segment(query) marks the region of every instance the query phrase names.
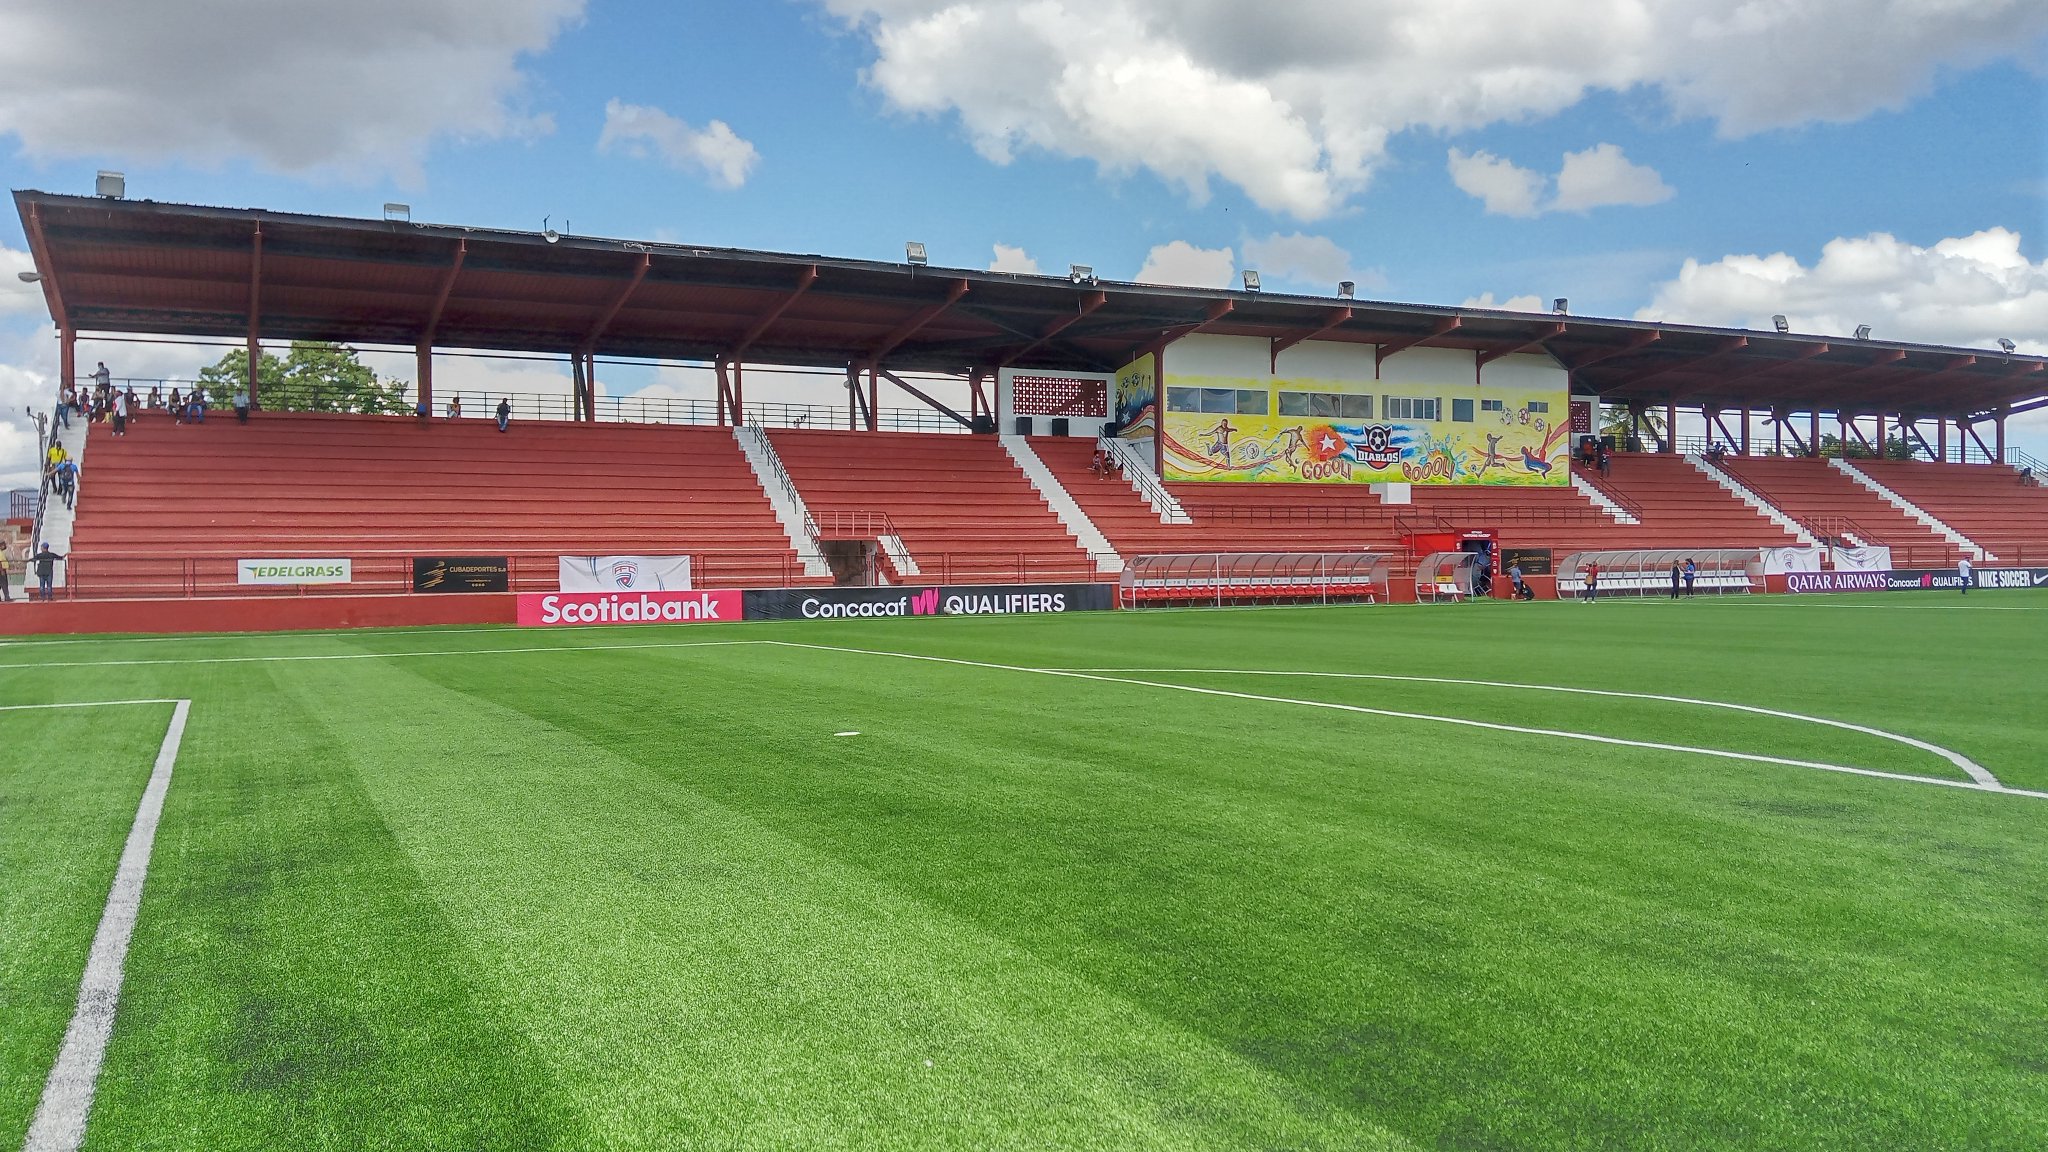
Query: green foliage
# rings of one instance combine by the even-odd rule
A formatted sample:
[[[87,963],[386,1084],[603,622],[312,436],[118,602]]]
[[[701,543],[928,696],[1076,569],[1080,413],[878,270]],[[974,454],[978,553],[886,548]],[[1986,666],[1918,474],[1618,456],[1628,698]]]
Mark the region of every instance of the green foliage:
[[[1874,451],[1860,442],[1852,440],[1845,444],[1837,435],[1825,434],[1821,437],[1819,455],[1824,458],[1868,459],[1877,456]],[[1915,458],[1914,447],[1902,437],[1890,437],[1884,444],[1884,458],[1892,460],[1911,460]]]
[[[368,366],[361,364],[353,347],[328,342],[294,341],[283,360],[265,351],[258,365],[258,405],[266,410],[287,411],[405,414],[412,411],[406,382],[381,378]],[[236,348],[198,375],[213,405],[223,405],[246,384],[248,368],[247,352]]]
[[[1636,434],[1637,420],[1626,407],[1605,407],[1601,427],[1602,434],[1613,436],[1618,444],[1626,445],[1632,435]],[[1665,434],[1665,420],[1663,410],[1656,408],[1648,408],[1640,416],[1640,434],[1646,443],[1661,447]]]

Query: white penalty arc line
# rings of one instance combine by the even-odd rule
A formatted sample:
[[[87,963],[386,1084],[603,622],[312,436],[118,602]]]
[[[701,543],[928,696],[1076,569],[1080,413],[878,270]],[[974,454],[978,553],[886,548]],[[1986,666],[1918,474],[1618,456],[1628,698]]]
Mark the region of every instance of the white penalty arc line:
[[[2016,789],[1994,783],[1942,779],[1821,762],[1532,727],[1304,699],[1264,695],[1069,670],[1029,667],[924,655],[770,640],[776,646],[893,658],[1155,688],[1248,701],[1284,704],[1392,718],[1445,724],[1514,734],[1550,737],[1613,746],[1705,756],[1738,761],[1796,767],[1966,790],[2048,799],[2048,793]]]
[[[81,1145],[117,1009],[127,951],[139,911],[154,840],[190,708],[190,701],[178,699],[134,820],[82,975],[76,1007],[22,1145],[24,1152],[75,1152]]]
[[[1107,674],[1203,674],[1364,680],[1495,688],[1641,700],[1722,709],[1781,719],[1800,721],[1881,738],[1941,757],[1957,767],[1977,783],[1991,789],[2005,790],[1994,774],[1970,758],[1946,748],[1913,737],[1855,723],[1737,703],[1668,695],[1550,685],[1452,678],[1301,670],[1264,670],[1208,668],[1079,668],[1060,671]]]

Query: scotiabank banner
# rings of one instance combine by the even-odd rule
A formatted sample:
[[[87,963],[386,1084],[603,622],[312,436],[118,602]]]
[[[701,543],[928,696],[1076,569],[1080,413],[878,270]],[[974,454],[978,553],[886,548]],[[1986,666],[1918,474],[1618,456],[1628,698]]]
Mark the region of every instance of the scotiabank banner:
[[[1114,587],[1107,584],[1027,584],[1001,585],[747,590],[744,595],[747,620],[830,619],[861,619],[922,616],[1009,615],[1111,610],[1114,606]]]
[[[739,621],[742,617],[743,594],[735,589],[684,592],[608,593],[583,592],[527,593],[518,596],[517,622],[520,626],[535,627],[605,624],[697,623]]]

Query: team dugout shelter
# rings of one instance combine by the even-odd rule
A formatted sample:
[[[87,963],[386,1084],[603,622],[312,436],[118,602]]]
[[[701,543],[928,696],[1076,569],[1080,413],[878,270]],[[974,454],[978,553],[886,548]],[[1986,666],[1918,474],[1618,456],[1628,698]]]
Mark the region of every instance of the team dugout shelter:
[[[2006,352],[1588,317],[1541,314],[1353,300],[1348,284],[1329,297],[1155,286],[1105,280],[1079,265],[1064,277],[934,267],[915,244],[898,263],[422,223],[394,209],[383,219],[359,219],[17,191],[13,195],[60,344],[62,378],[77,379],[76,343],[83,334],[246,340],[254,405],[263,406],[256,355],[263,341],[313,340],[416,350],[418,400],[431,406],[437,348],[562,356],[571,367],[578,416],[594,421],[598,358],[710,363],[716,371],[718,422],[744,422],[749,364],[843,371],[848,428],[875,430],[883,387],[899,390],[970,430],[1098,435],[1107,428],[1142,449],[1167,480],[1518,485],[1568,483],[1564,460],[1609,408],[1662,413],[1667,430],[1692,413],[1731,451],[1815,452],[1825,430],[1868,446],[1903,437],[1936,459],[2005,459],[2007,421],[2048,405],[2048,359]],[[934,372],[959,377],[969,398],[964,413],[909,378]]]

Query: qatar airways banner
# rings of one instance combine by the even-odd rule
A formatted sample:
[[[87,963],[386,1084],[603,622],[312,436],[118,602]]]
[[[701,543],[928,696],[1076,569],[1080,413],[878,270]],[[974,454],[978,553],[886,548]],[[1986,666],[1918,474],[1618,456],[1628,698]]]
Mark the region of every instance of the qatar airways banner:
[[[541,627],[608,624],[671,624],[739,621],[742,617],[742,592],[735,590],[711,590],[707,591],[602,593],[584,592],[532,593],[518,595],[517,622],[521,627]]]
[[[1961,591],[1965,583],[1957,568],[1940,569],[1893,569],[1878,571],[1791,572],[1786,574],[1787,591],[1795,593],[1929,590],[1934,591]],[[2048,568],[1976,567],[1972,572],[1969,586],[1980,589],[2015,589],[2048,587]]]

